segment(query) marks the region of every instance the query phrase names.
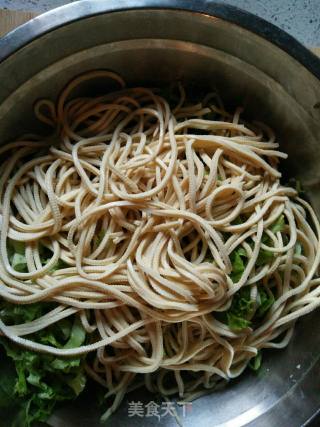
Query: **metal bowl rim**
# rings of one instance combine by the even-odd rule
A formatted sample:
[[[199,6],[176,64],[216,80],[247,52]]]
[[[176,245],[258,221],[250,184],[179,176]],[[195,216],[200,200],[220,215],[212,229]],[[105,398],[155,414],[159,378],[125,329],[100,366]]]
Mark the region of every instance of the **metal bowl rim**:
[[[0,63],[26,45],[47,33],[76,21],[102,14],[122,11],[150,9],[181,11],[208,15],[231,23],[239,26],[265,39],[278,47],[295,59],[320,80],[320,59],[288,33],[260,17],[231,5],[227,5],[208,0],[193,0],[192,2],[184,0],[110,0],[106,3],[99,0],[83,0],[62,6],[40,15],[13,30],[0,39]]]

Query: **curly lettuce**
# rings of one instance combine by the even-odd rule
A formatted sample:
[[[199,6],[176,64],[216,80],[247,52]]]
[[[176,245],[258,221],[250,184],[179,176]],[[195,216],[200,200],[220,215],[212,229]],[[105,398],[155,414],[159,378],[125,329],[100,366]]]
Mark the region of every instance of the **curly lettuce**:
[[[83,391],[86,385],[86,377],[84,369],[84,359],[79,357],[65,358],[35,352],[19,347],[2,336],[0,340],[0,374],[1,378],[0,393],[0,410],[8,414],[7,421],[7,427],[31,427],[37,422],[43,422],[48,419],[57,403],[74,399]],[[69,348],[81,346],[86,341],[86,334],[77,316],[59,321],[45,329],[29,336],[32,340],[58,348]],[[52,308],[52,304],[44,303],[39,303],[21,306],[2,301],[0,305],[0,315],[3,321],[10,325],[31,321],[39,317]]]

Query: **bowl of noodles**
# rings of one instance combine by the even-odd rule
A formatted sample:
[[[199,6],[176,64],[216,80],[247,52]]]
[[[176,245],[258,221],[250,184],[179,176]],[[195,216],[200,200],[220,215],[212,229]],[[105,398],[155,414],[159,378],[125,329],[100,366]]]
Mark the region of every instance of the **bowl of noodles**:
[[[319,150],[320,124],[320,61],[287,34],[260,19],[235,8],[204,1],[191,2],[136,0],[119,2],[80,1],[40,16],[0,39],[0,163],[0,354],[1,364],[0,409],[7,426],[34,426],[44,422],[52,426],[152,426],[156,425],[211,426],[306,426],[320,407],[319,373],[320,335],[317,330],[320,300]]]

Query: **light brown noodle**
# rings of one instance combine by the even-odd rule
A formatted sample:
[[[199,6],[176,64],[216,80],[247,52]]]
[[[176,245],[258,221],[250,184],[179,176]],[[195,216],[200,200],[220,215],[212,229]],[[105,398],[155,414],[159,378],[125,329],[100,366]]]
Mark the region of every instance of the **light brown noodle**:
[[[273,133],[265,127],[249,126],[239,123],[240,109],[230,116],[209,94],[200,104],[187,104],[181,88],[181,98],[174,110],[157,92],[144,88],[127,89],[119,76],[107,71],[94,71],[76,78],[62,92],[56,105],[50,100],[40,101],[34,109],[38,118],[55,129],[55,142],[50,148],[46,139],[29,137],[0,147],[0,155],[6,155],[0,185],[1,217],[0,275],[0,294],[3,299],[18,304],[46,301],[55,301],[58,307],[36,321],[8,327],[0,319],[0,330],[11,340],[33,350],[63,356],[79,355],[96,351],[94,363],[87,367],[87,373],[108,389],[108,395],[116,397],[105,418],[115,411],[127,391],[141,385],[137,373],[144,374],[144,382],[148,389],[166,396],[177,393],[186,400],[199,396],[223,379],[227,380],[241,374],[252,357],[262,348],[281,348],[288,344],[295,320],[315,309],[320,303],[319,279],[314,277],[319,263],[319,223],[310,205],[298,197],[295,190],[281,184],[277,160],[288,157],[279,151]],[[244,286],[250,286],[251,298],[258,304],[257,285],[273,291],[276,301],[258,327],[235,331],[217,319],[214,313],[228,310],[235,293]],[[96,340],[79,348],[61,349],[34,342],[24,337],[62,319],[77,314],[89,336],[100,336]],[[121,90],[99,97],[70,99],[74,89],[83,82],[97,77],[116,80]],[[7,250],[7,238],[25,242],[28,273],[18,273],[10,265]],[[241,278],[234,284],[230,277],[231,269],[230,253],[241,247],[247,252],[249,261]],[[261,248],[276,253],[273,261],[259,268],[256,263]],[[51,260],[42,267],[39,251],[39,242],[53,252]],[[271,226],[283,214],[286,220],[285,231],[273,233]],[[59,258],[68,264],[67,268],[49,273]],[[173,371],[176,384],[169,388],[165,379]],[[262,242],[264,232],[272,240],[271,246]],[[240,214],[246,219],[240,225],[233,222]],[[301,255],[294,252],[298,241],[303,249]],[[216,112],[217,120],[205,119],[212,112]],[[187,382],[184,377],[186,370],[192,374]]]

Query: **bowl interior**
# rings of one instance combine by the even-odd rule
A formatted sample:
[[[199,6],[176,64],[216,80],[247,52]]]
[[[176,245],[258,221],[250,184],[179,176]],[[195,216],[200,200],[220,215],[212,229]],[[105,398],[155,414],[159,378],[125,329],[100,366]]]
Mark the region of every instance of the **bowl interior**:
[[[3,84],[0,88],[1,144],[29,130],[40,130],[33,116],[32,107],[37,99],[45,97],[56,99],[58,93],[71,78],[87,70],[96,69],[109,69],[120,73],[129,86],[136,85],[167,87],[171,82],[179,80],[188,88],[218,92],[228,109],[242,105],[246,119],[262,121],[275,130],[281,149],[289,154],[289,159],[281,165],[285,177],[292,176],[300,178],[316,210],[320,215],[320,153],[318,146],[320,135],[320,83],[312,74],[290,56],[266,40],[234,24],[206,15],[184,11],[152,10],[136,10],[103,14],[71,23],[46,34],[30,43],[0,64],[0,77]],[[312,325],[319,319],[319,313],[314,313],[298,323],[292,340],[286,350],[266,352],[262,370],[257,376],[248,372],[223,390],[219,390],[194,402],[185,414],[179,411],[184,426],[239,426],[255,423],[260,426],[297,426],[306,421],[319,405],[320,393],[312,400],[309,395],[317,391],[317,387],[309,378],[319,375],[320,336]],[[59,411],[52,417],[52,426],[98,426],[99,413],[90,398],[86,396],[77,403]],[[158,425],[157,417],[128,417],[128,401],[148,402],[156,398],[142,390],[130,394],[125,398],[120,409],[110,420],[112,426],[149,426]],[[177,425],[174,417],[167,415],[161,419],[161,426]],[[102,83],[100,89],[101,93],[109,90],[108,83]],[[302,400],[308,397],[308,404],[300,406]],[[289,417],[294,412],[295,420]]]

